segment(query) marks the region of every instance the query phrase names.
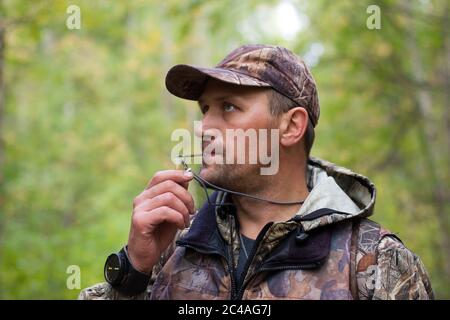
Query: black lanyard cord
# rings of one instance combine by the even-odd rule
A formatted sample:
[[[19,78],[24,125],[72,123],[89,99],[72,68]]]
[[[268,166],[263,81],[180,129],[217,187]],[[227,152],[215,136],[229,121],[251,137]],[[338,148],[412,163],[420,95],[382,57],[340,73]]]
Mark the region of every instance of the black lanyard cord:
[[[195,180],[201,185],[204,190],[207,197],[208,203],[213,206],[234,205],[229,203],[216,204],[212,204],[209,197],[207,190],[208,188],[220,191],[239,196],[250,198],[255,200],[267,202],[272,204],[283,205],[288,205],[303,204],[305,200],[299,201],[279,201],[267,199],[260,197],[239,192],[226,189],[215,185],[202,178],[198,175],[192,171],[192,169],[188,166],[184,160],[184,158],[189,157],[197,156],[199,155],[183,156],[180,155],[181,163],[186,171],[188,171],[192,173]]]

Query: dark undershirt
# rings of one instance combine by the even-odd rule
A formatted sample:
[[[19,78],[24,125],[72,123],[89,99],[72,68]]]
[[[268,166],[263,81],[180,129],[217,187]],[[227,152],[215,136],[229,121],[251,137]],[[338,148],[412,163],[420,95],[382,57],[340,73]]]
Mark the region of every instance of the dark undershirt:
[[[236,270],[237,281],[239,285],[240,288],[241,284],[241,282],[245,279],[242,279],[242,273],[244,272],[244,268],[246,264],[247,260],[247,258],[244,251],[242,247],[242,242],[241,244],[239,253],[239,257],[238,264]],[[250,256],[255,240],[248,238],[243,235],[242,234],[242,239],[244,243],[247,253]]]

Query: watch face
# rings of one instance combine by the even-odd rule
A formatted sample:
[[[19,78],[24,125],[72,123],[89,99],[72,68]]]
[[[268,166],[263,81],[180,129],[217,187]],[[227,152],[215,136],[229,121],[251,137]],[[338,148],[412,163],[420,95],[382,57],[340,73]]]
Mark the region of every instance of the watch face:
[[[121,262],[119,257],[118,254],[111,254],[107,259],[104,272],[107,282],[111,284],[115,284],[121,280],[121,274],[122,272],[121,267]]]

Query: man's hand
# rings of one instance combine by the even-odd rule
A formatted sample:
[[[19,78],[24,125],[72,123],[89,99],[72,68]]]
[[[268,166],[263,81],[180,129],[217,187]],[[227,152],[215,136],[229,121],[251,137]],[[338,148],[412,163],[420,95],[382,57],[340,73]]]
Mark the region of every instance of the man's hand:
[[[176,235],[177,229],[181,230],[189,226],[190,222],[190,215],[195,213],[194,201],[190,193],[187,191],[189,182],[193,177],[192,173],[179,170],[168,170],[158,172],[155,174],[144,191],[134,199],[132,219],[128,243],[128,254],[133,265],[138,271],[149,274],[154,266],[159,260],[161,255],[172,241]]]

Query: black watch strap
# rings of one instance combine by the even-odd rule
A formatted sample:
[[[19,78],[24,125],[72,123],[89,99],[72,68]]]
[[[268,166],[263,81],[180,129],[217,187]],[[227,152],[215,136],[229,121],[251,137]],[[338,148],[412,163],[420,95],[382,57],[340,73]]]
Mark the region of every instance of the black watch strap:
[[[112,283],[109,281],[107,276],[105,276],[106,280],[112,285],[112,287],[120,293],[129,296],[139,294],[145,291],[147,287],[151,277],[151,275],[146,274],[139,271],[134,268],[129,259],[127,251],[127,247],[125,245],[117,254],[121,262],[120,264],[120,268],[123,268],[121,274],[121,279]]]

